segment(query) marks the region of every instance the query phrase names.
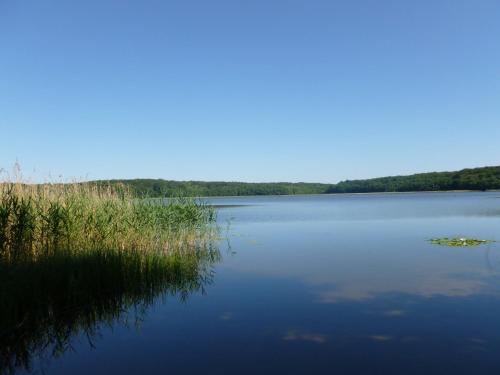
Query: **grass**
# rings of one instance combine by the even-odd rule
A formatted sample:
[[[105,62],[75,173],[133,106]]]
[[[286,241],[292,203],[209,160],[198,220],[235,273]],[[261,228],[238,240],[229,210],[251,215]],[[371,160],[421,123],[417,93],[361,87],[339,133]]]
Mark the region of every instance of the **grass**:
[[[215,209],[192,199],[173,199],[166,203],[142,199],[136,199],[123,187],[114,187],[85,184],[53,184],[33,185],[7,182],[0,184],[0,258],[4,260],[34,259],[59,252],[73,252],[109,249],[127,251],[136,250],[161,253],[166,253],[194,248],[207,237],[207,227],[215,221]]]
[[[491,240],[483,240],[471,238],[450,238],[444,237],[446,238],[438,238],[429,240],[431,244],[443,246],[456,247],[473,247],[481,245],[496,242]]]
[[[201,290],[212,281],[213,274],[212,265],[221,258],[216,246],[219,235],[214,208],[194,199],[181,198],[171,199],[167,202],[135,198],[125,187],[117,185],[108,186],[83,183],[61,184],[31,184],[7,181],[0,183],[0,302],[0,373],[14,372],[19,368],[30,370],[33,356],[50,351],[56,357],[70,348],[72,338],[82,334],[92,341],[103,323],[111,324],[127,316],[130,311],[143,311],[160,295],[177,294],[184,300],[190,293]]]

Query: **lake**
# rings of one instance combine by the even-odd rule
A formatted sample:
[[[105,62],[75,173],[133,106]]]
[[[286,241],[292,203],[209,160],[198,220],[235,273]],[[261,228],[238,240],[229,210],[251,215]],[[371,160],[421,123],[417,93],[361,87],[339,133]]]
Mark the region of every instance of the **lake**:
[[[212,198],[209,202],[220,207],[218,216],[225,238],[220,245],[222,259],[210,265],[211,277],[200,287],[185,293],[176,293],[158,297],[140,311],[126,311],[120,319],[98,322],[92,335],[81,333],[71,339],[71,347],[55,356],[48,350],[32,362],[32,372],[52,374],[320,374],[483,374],[500,373],[500,246],[499,242],[471,248],[454,248],[432,245],[428,240],[435,237],[472,237],[500,241],[500,192],[482,193],[430,193]]]

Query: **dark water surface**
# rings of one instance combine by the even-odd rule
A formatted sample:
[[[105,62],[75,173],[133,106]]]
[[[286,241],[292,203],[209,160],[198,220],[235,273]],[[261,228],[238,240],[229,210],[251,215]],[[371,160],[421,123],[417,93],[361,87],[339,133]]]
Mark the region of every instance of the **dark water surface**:
[[[215,267],[214,281],[183,299],[177,295],[160,298],[137,319],[102,323],[91,340],[84,333],[72,341],[72,348],[54,359],[50,353],[33,363],[33,372],[52,374],[330,374],[500,374],[500,243],[495,243],[474,248],[449,248],[432,245],[426,240],[435,237],[471,237],[500,240],[500,193],[423,193],[417,194],[272,197],[219,198],[210,200],[213,204],[228,207],[219,209],[219,219],[222,225],[229,221],[228,243],[221,243],[223,260]]]

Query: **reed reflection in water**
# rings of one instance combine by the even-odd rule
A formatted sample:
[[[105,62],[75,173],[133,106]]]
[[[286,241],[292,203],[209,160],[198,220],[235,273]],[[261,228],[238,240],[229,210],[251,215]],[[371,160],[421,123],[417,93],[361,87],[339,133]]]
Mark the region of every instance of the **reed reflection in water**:
[[[141,319],[145,311],[158,297],[175,295],[185,301],[191,293],[204,292],[204,287],[212,283],[214,276],[213,266],[221,260],[221,254],[214,244],[206,243],[203,248],[181,253],[166,255],[135,251],[98,251],[71,253],[59,252],[55,255],[38,259],[13,262],[0,261],[0,300],[2,304],[0,311],[0,373],[13,373],[20,369],[30,371],[34,361],[39,355],[58,357],[70,349],[72,340],[81,335],[86,336],[90,346],[103,326],[118,323],[126,324],[131,314],[136,319]]]

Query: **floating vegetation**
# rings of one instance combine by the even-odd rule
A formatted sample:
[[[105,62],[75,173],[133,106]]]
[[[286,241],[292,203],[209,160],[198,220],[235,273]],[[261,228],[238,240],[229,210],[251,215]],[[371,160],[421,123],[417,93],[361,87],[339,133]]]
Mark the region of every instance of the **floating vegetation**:
[[[429,240],[431,244],[443,246],[456,247],[473,247],[481,245],[496,242],[492,240],[483,240],[471,238],[449,238],[445,237],[443,238],[438,238]]]

